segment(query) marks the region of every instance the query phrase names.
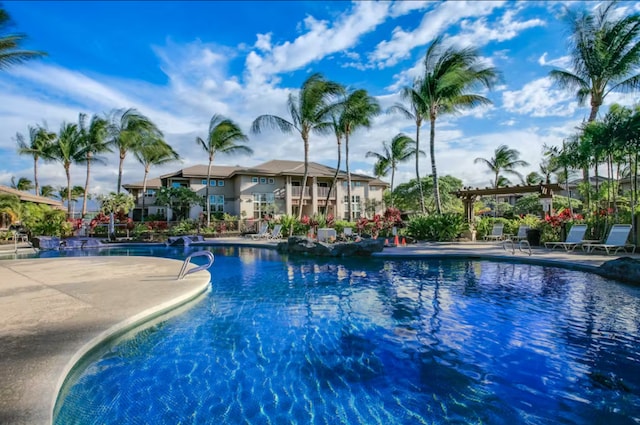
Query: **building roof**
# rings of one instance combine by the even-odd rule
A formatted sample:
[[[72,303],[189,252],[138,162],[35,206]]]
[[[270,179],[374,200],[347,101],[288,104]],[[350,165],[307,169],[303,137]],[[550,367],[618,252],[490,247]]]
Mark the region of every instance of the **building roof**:
[[[146,188],[149,189],[158,189],[162,187],[160,178],[151,178],[153,179],[148,179],[146,183]],[[121,186],[127,190],[132,189],[142,189],[143,187],[143,181],[129,184],[124,184]]]
[[[8,194],[17,196],[22,202],[29,202],[49,205],[56,208],[64,209],[63,203],[60,201],[45,197],[36,195],[28,192],[18,190],[4,185],[0,185],[0,193]]]
[[[304,174],[304,162],[300,161],[284,160],[271,160],[253,167],[229,166],[222,166],[212,165],[210,178],[230,178],[236,175],[284,176],[298,176],[302,177]],[[150,179],[147,184],[148,188],[161,187],[161,180],[172,178],[206,178],[208,171],[208,165],[196,165],[163,175],[156,179]],[[333,178],[337,169],[313,162],[309,162],[308,171],[308,177],[318,177]],[[373,177],[361,174],[351,173],[352,179],[369,181],[372,185],[387,186],[389,184]],[[137,188],[141,188],[143,183],[123,184],[124,189]],[[346,171],[340,170],[338,174],[339,178],[345,179],[347,176]]]

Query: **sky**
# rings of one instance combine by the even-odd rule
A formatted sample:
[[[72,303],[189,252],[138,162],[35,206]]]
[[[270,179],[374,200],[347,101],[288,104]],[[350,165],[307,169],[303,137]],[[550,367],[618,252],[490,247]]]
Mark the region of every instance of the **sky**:
[[[317,72],[352,89],[364,89],[377,98],[383,111],[403,100],[399,92],[423,71],[424,54],[435,37],[442,35],[447,45],[478,48],[483,62],[500,70],[501,79],[492,90],[478,89],[492,104],[454,115],[441,115],[436,122],[435,153],[438,174],[459,177],[465,186],[489,186],[493,178],[485,165],[473,163],[475,158],[491,158],[496,148],[503,144],[516,149],[530,165],[521,169],[522,174],[538,170],[544,145],[559,146],[589,114],[588,105],[579,106],[573,94],[554,86],[548,75],[553,68],[569,69],[567,9],[597,8],[598,1],[408,1],[404,2],[346,1],[180,1],[95,1],[6,1],[1,4],[13,18],[14,31],[29,35],[23,48],[46,51],[48,56],[0,72],[0,184],[10,185],[11,177],[33,179],[33,159],[17,155],[16,132],[28,135],[28,127],[44,123],[55,132],[63,122],[77,122],[79,113],[102,115],[118,108],[135,108],[155,122],[181,157],[181,162],[150,169],[150,178],[208,161],[204,152],[195,142],[197,136],[205,138],[211,116],[219,113],[236,121],[248,136],[253,155],[217,156],[213,165],[253,166],[272,159],[304,160],[303,143],[298,133],[282,134],[274,129],[251,135],[251,122],[261,114],[274,114],[290,120],[285,101],[312,74]],[[415,138],[415,123],[400,115],[383,113],[374,119],[370,128],[356,130],[349,141],[351,172],[373,175],[373,159],[364,157],[368,151],[382,152],[382,144],[401,132]],[[104,155],[105,164],[93,165],[90,193],[103,194],[116,190],[118,158],[115,153]],[[334,136],[311,135],[310,161],[336,167],[337,147]],[[61,163],[39,165],[40,185],[67,186]],[[125,161],[123,183],[142,182],[144,167],[130,154]],[[606,99],[601,114],[614,102],[633,106],[639,96],[612,92]],[[399,165],[395,185],[415,178],[415,161]],[[72,185],[84,185],[86,171],[83,165],[71,166]],[[619,2],[617,13],[640,13],[640,2]],[[420,147],[428,152],[429,123],[421,128]],[[420,176],[430,175],[430,158],[420,158]]]

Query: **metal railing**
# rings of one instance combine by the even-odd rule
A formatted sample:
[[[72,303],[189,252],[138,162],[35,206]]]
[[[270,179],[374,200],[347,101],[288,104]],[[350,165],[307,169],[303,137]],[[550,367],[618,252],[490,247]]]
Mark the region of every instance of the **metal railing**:
[[[178,275],[177,280],[182,280],[186,275],[200,271],[208,269],[214,262],[214,255],[210,251],[204,250],[202,251],[198,251],[191,254],[186,258]],[[207,256],[208,260],[207,264],[186,270],[189,264],[192,258],[199,256]]]

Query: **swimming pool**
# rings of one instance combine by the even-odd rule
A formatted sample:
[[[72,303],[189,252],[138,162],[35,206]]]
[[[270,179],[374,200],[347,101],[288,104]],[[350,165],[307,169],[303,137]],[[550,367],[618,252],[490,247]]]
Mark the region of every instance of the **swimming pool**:
[[[640,289],[577,271],[501,262],[358,259],[327,260],[283,258],[273,251],[250,248],[209,248],[216,254],[210,295],[187,312],[145,330],[107,350],[100,359],[88,365],[69,389],[56,418],[55,424],[240,424],[438,424],[442,423],[527,424],[638,424],[640,415]],[[150,254],[182,259],[191,251],[153,249]],[[150,255],[149,249],[132,249],[127,255]]]

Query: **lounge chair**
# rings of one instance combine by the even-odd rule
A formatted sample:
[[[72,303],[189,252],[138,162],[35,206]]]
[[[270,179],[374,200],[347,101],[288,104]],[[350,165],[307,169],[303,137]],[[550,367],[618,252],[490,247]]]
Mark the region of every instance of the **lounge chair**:
[[[278,225],[274,225],[274,227],[271,233],[267,235],[267,239],[273,240],[280,239],[282,236],[281,232],[282,228],[282,225],[276,224]]]
[[[632,248],[632,253],[635,253],[635,245],[626,243],[632,227],[630,224],[616,224],[611,227],[607,238],[604,243],[586,243],[582,244],[582,249],[588,253],[591,253],[598,249],[605,250],[607,255],[616,253],[620,250],[626,251],[627,248]]]
[[[345,227],[343,230],[343,236],[345,240],[350,240],[355,239],[355,235],[353,233],[353,229],[350,227]]]
[[[492,233],[484,236],[484,240],[494,240],[498,241],[503,239],[503,234],[504,224],[502,223],[495,223],[493,226]]]
[[[258,233],[250,235],[252,239],[256,240],[259,239],[266,238],[269,236],[268,229],[268,222],[267,224],[266,222],[262,224]]]
[[[510,238],[514,241],[521,241],[527,239],[527,231],[531,228],[528,226],[524,225],[520,225],[517,234]]]
[[[574,224],[571,228],[564,242],[545,242],[545,247],[549,249],[553,249],[557,247],[561,247],[568,251],[572,251],[579,245],[581,245],[587,230],[587,224]]]

